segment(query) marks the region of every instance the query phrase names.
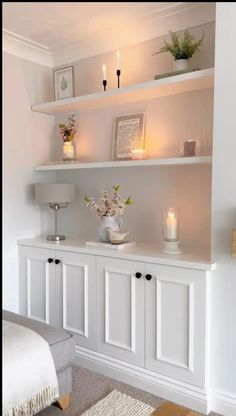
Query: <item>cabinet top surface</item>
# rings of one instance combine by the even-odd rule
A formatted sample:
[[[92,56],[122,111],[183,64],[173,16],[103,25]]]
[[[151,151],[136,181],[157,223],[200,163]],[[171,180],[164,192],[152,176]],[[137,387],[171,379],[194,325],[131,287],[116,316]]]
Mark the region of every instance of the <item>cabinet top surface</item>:
[[[157,244],[137,243],[133,245],[125,248],[117,249],[87,246],[85,241],[73,238],[67,238],[66,240],[59,242],[46,241],[46,237],[38,237],[40,238],[18,240],[17,242],[19,246],[35,247],[55,250],[100,256],[105,256],[107,257],[124,259],[143,262],[153,263],[172,266],[209,271],[215,270],[215,263],[210,262],[210,253],[206,250],[182,247],[182,253],[177,255],[167,255],[160,252],[161,247]]]

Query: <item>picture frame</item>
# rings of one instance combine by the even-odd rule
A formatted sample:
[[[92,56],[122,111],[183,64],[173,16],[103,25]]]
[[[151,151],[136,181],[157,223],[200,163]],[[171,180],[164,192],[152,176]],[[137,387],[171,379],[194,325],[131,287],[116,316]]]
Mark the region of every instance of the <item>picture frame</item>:
[[[54,78],[54,96],[55,100],[58,100],[70,98],[74,96],[74,66],[69,66],[67,67],[59,68],[54,70],[53,72]]]
[[[121,115],[114,116],[113,131],[112,159],[113,160],[132,160],[132,150],[137,149],[144,149],[145,131],[145,113],[143,112],[141,113],[136,113]]]

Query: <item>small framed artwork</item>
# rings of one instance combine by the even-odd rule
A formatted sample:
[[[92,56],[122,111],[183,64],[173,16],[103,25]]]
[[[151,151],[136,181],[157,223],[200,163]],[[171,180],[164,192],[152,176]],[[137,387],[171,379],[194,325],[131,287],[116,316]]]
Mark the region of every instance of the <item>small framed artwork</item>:
[[[54,96],[55,100],[70,98],[74,96],[74,68],[73,66],[69,66],[67,67],[61,68],[54,70]]]
[[[144,149],[144,131],[145,117],[145,113],[134,113],[136,114],[120,115],[114,117],[113,134],[113,139],[112,160],[128,160],[133,158],[133,154],[132,151],[136,149]]]

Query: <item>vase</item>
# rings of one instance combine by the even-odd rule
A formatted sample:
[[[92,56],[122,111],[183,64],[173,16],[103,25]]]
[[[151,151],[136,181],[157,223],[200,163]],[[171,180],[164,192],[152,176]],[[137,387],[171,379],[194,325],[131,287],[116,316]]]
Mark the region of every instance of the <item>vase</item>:
[[[104,242],[108,242],[110,241],[109,234],[109,228],[110,228],[115,231],[120,231],[121,227],[123,222],[121,218],[116,217],[112,216],[106,216],[102,218],[99,226],[97,232],[98,230],[98,233],[100,241]]]
[[[73,143],[72,141],[67,141],[63,143],[63,161],[71,161],[75,160],[75,155]]]
[[[188,69],[188,60],[186,59],[178,59],[174,61],[174,69],[175,71],[179,71]]]

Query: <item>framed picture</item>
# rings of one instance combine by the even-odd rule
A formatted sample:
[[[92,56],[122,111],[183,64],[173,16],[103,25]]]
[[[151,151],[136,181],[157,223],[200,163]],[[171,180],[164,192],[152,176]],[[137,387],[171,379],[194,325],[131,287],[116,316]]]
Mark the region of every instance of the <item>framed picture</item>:
[[[73,66],[69,66],[67,67],[61,68],[54,70],[54,94],[55,100],[70,98],[74,96],[74,68]]]
[[[113,134],[113,141],[112,160],[127,160],[132,159],[132,150],[137,149],[144,149],[144,129],[145,113],[134,113],[136,114],[122,115],[114,117]]]

